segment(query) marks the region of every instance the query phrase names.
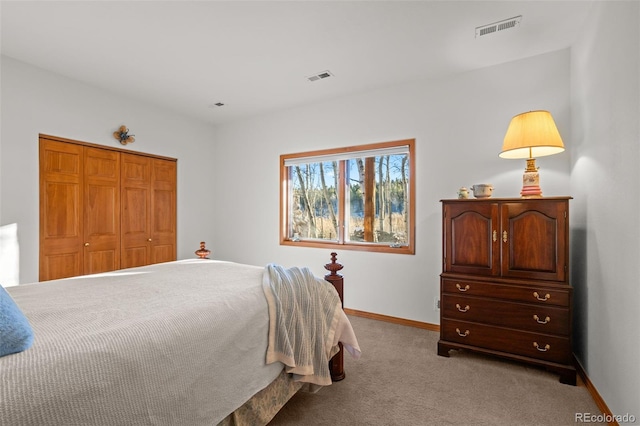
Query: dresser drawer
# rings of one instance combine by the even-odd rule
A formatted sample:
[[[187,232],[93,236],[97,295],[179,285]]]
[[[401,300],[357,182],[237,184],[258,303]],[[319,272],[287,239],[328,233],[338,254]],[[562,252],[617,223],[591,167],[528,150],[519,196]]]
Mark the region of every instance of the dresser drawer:
[[[442,297],[442,317],[489,324],[547,334],[556,334],[568,336],[570,332],[569,312],[568,308],[564,308],[549,306],[542,306],[538,304],[527,304],[491,299],[453,295],[445,293]]]
[[[537,333],[528,332],[470,322],[453,320],[443,320],[441,326],[441,336],[443,340],[511,354],[515,354],[541,360],[563,364],[571,364],[571,353],[570,342],[568,338]]]
[[[448,279],[442,278],[441,283],[442,293],[462,294],[470,296],[478,296],[495,298],[530,303],[535,303],[565,307],[569,307],[569,290],[553,289],[540,285],[532,284],[528,286],[523,286],[495,283],[490,283],[462,280]]]

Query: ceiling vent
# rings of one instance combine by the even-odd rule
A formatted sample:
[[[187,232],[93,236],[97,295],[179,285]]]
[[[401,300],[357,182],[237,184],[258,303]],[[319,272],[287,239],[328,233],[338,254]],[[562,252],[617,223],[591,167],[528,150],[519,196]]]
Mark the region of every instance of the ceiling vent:
[[[478,27],[476,27],[475,32],[475,36],[476,38],[484,36],[505,30],[511,29],[517,27],[520,23],[522,16],[520,15],[515,17],[504,20],[490,24]]]
[[[328,78],[333,76],[333,75],[330,71],[326,70],[311,76],[307,77],[308,80],[312,82]]]

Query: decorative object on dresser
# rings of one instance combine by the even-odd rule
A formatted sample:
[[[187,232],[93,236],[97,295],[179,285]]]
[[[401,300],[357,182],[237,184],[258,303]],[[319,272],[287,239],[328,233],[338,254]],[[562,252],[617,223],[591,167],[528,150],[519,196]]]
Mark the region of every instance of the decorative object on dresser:
[[[491,197],[494,187],[490,184],[476,184],[471,186],[471,190],[473,191],[475,199],[476,198],[487,198]]]
[[[535,158],[560,153],[565,150],[562,140],[551,114],[547,111],[532,111],[513,116],[503,142],[502,152],[498,155],[502,158],[513,159],[527,158],[527,165],[523,177],[523,187],[520,194],[524,198],[534,198],[541,197],[542,193],[539,183],[539,176],[538,169],[535,164]]]
[[[571,345],[572,291],[569,280],[569,197],[548,197],[537,199],[506,198],[471,200],[442,200],[443,230],[443,271],[441,275],[441,328],[437,354],[448,357],[450,349],[466,349],[537,365],[559,374],[561,383],[576,385],[576,373]]]

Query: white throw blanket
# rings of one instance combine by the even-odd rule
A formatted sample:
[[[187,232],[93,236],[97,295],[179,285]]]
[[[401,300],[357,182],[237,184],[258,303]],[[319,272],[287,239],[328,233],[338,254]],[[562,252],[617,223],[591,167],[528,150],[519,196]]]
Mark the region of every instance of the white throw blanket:
[[[323,386],[332,384],[328,363],[331,358],[338,350],[337,342],[341,341],[347,350],[357,359],[360,355],[360,349],[350,324],[341,308],[341,303],[335,288],[328,282],[314,276],[308,268],[292,268],[286,269],[280,266],[271,264],[266,267],[263,278],[263,287],[269,308],[270,323],[269,328],[269,341],[266,359],[267,364],[278,362],[285,364],[286,371],[294,375],[295,380]]]

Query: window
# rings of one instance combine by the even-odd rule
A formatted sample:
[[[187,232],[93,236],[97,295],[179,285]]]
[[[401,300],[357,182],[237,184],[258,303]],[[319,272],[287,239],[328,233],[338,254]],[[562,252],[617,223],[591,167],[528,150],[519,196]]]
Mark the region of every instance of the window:
[[[415,254],[414,214],[415,210],[414,159],[414,139],[285,155],[280,156],[281,178],[281,244],[314,247],[324,247],[409,254]]]

